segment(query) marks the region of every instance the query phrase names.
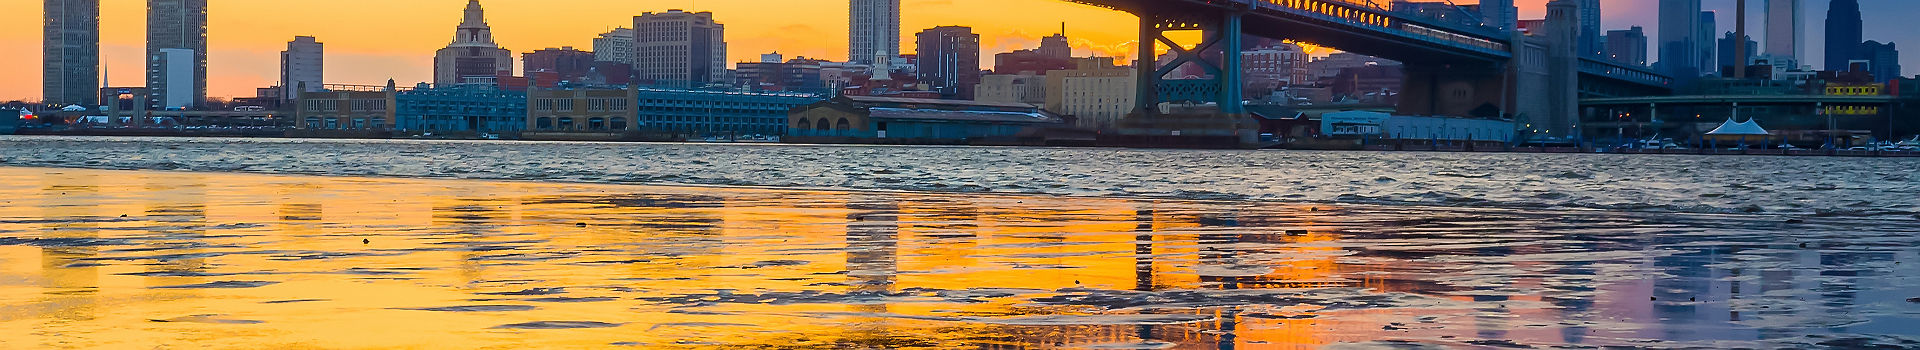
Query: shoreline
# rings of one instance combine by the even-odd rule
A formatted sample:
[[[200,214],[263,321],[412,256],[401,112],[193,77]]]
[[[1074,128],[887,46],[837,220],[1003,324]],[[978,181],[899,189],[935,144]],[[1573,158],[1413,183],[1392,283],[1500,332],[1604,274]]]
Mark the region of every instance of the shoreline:
[[[766,144],[804,146],[858,146],[1030,148],[1215,150],[1266,150],[1311,151],[1466,153],[1575,154],[1616,154],[1661,155],[1830,157],[1855,158],[1920,158],[1920,151],[1886,151],[1753,149],[1739,150],[1717,149],[1627,150],[1608,150],[1592,146],[1574,147],[1506,147],[1487,149],[1477,147],[1432,145],[1423,140],[1403,140],[1396,144],[1355,145],[1349,149],[1329,149],[1322,147],[1287,147],[1286,143],[1262,147],[1221,148],[1214,147],[1122,146],[1090,144],[947,144],[887,143],[827,143],[740,141],[720,141],[584,140],[513,140],[470,138],[364,137],[314,137],[250,134],[245,130],[223,132],[216,130],[197,135],[177,130],[127,130],[120,132],[106,131],[115,129],[101,129],[94,132],[56,132],[17,134],[11,136],[44,137],[138,137],[204,139],[232,138],[237,139],[336,140],[360,141],[369,140],[407,140],[442,141],[557,143],[580,142],[622,144],[701,144],[734,145]]]

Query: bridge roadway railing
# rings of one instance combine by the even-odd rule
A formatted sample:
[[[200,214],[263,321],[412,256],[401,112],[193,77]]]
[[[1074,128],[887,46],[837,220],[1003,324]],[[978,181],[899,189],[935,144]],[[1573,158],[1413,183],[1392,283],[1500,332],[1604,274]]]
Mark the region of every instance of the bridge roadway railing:
[[[1258,0],[1265,9],[1283,12],[1294,15],[1345,24],[1410,39],[1446,45],[1504,56],[1510,56],[1507,43],[1461,34],[1463,32],[1488,36],[1497,36],[1497,31],[1486,28],[1467,30],[1447,25],[1428,23],[1399,14],[1373,0]]]
[[[1602,57],[1591,55],[1584,55],[1580,58],[1579,71],[1585,74],[1603,76],[1625,81],[1655,86],[1672,88],[1673,78],[1656,73],[1644,67],[1633,67],[1606,59]]]

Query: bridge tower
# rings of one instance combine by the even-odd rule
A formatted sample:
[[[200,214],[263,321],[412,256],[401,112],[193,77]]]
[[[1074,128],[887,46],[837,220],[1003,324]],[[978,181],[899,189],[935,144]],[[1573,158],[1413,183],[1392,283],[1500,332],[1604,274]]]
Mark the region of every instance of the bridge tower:
[[[1117,125],[1124,143],[1142,146],[1201,146],[1210,145],[1231,146],[1252,144],[1257,136],[1257,126],[1252,124],[1243,103],[1242,59],[1240,53],[1243,46],[1243,20],[1251,4],[1233,3],[1206,11],[1166,11],[1144,10],[1135,12],[1140,18],[1138,60],[1135,65],[1137,81],[1135,111]],[[1169,38],[1168,32],[1199,31],[1202,38],[1199,44],[1189,47]],[[1198,67],[1204,72],[1204,76],[1173,76],[1189,65]],[[1160,63],[1158,55],[1162,46],[1170,50],[1168,60]],[[1172,105],[1163,111],[1161,103]]]

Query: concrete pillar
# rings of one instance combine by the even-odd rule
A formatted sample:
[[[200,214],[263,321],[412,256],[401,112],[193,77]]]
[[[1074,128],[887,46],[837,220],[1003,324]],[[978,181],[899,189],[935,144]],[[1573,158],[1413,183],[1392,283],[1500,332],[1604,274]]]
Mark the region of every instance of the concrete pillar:
[[[1222,29],[1219,34],[1224,36],[1221,40],[1222,63],[1220,80],[1222,85],[1221,94],[1218,99],[1221,112],[1230,115],[1238,115],[1247,114],[1242,104],[1243,98],[1243,67],[1241,53],[1242,45],[1242,20],[1243,14],[1238,11],[1228,11],[1222,24]]]
[[[1157,70],[1155,62],[1158,49],[1157,41],[1160,34],[1155,25],[1156,19],[1154,15],[1142,13],[1140,19],[1138,57],[1135,68],[1137,72],[1136,113],[1142,116],[1152,116],[1158,114],[1158,82],[1161,77],[1156,74]]]

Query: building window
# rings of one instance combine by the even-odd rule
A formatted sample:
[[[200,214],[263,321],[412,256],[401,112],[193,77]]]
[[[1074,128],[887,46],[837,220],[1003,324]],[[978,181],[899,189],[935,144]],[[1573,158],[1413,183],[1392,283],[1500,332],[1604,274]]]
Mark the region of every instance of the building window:
[[[606,120],[603,118],[597,118],[590,118],[588,121],[588,126],[589,130],[606,130]]]
[[[614,130],[624,130],[628,129],[628,122],[626,118],[622,117],[616,117],[610,119],[610,128]]]
[[[837,131],[848,131],[852,129],[851,123],[848,119],[844,118],[840,118],[837,123],[835,127]]]
[[[796,130],[807,130],[812,129],[812,124],[810,120],[802,118],[796,124]]]
[[[536,124],[535,128],[539,130],[551,130],[554,126],[554,122],[553,118],[549,117],[541,117],[536,119]]]

